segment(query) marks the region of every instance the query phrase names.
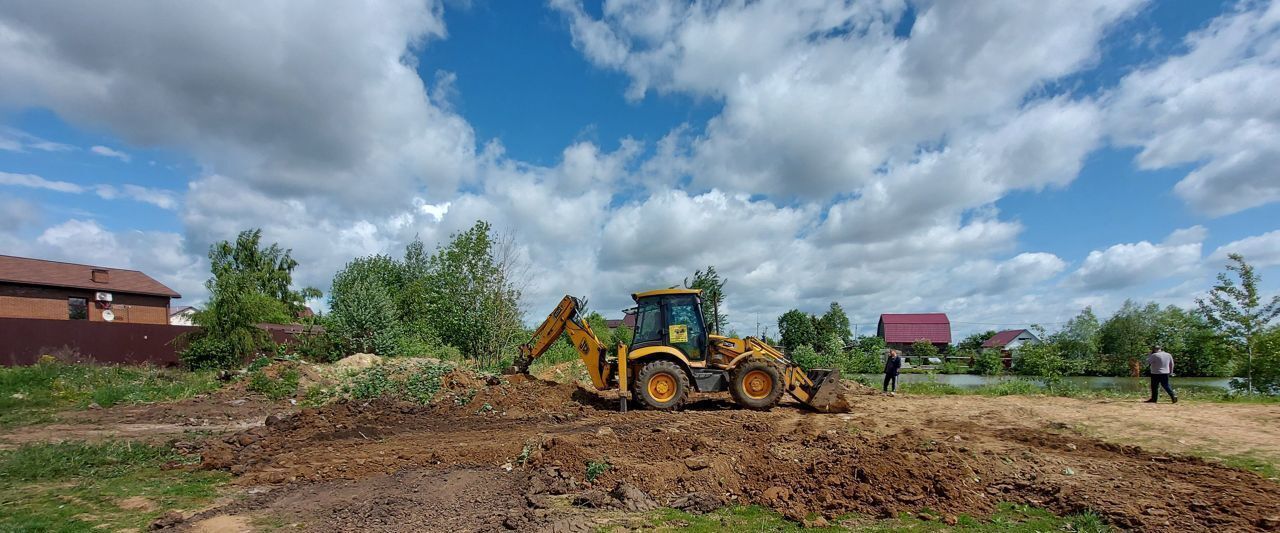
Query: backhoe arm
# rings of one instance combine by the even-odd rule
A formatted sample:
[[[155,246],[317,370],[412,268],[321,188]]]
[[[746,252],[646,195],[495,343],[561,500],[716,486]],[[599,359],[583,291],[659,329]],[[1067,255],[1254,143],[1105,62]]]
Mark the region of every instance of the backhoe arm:
[[[515,363],[516,370],[522,373],[527,373],[530,364],[545,353],[563,334],[567,334],[571,343],[579,353],[596,388],[602,390],[606,387],[610,368],[605,362],[606,347],[593,331],[581,315],[583,305],[580,299],[567,294],[555,309],[536,330],[529,341],[519,347],[519,355]]]

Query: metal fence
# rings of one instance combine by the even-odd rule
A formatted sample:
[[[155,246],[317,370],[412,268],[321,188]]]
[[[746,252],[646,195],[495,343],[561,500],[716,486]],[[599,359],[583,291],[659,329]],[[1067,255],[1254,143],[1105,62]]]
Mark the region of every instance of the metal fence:
[[[38,362],[42,355],[50,355],[65,362],[172,365],[179,364],[175,340],[179,335],[199,329],[193,326],[178,326],[159,324],[137,324],[15,318],[0,318],[0,365],[8,366],[29,365]],[[287,344],[306,331],[302,326],[290,325],[260,324],[259,327],[268,331],[276,343]]]

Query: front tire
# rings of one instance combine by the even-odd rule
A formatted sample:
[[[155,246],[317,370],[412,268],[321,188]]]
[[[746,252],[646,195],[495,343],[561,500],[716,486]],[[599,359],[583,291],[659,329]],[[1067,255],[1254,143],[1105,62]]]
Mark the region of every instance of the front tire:
[[[664,360],[656,360],[647,363],[642,367],[633,384],[633,398],[639,398],[644,405],[652,409],[669,411],[680,409],[687,400],[690,384],[688,377],[680,366],[670,361]]]
[[[783,390],[783,382],[781,373],[776,366],[764,360],[758,359],[752,359],[738,366],[734,371],[730,389],[733,399],[740,405],[750,409],[763,411],[768,410],[779,403]]]

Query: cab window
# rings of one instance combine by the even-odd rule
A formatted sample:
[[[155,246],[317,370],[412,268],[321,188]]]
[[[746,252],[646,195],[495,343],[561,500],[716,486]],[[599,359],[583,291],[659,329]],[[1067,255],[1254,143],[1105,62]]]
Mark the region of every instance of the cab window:
[[[687,333],[687,340],[683,342],[672,342],[676,339],[670,339],[671,345],[683,351],[690,360],[701,360],[703,356],[703,348],[706,342],[704,328],[702,322],[699,318],[699,305],[697,299],[692,296],[681,296],[668,299],[666,308],[667,312],[666,320],[668,329],[672,326],[681,325],[685,326]]]
[[[633,345],[649,342],[660,342],[662,339],[662,327],[659,307],[656,301],[641,304],[637,310],[637,321],[635,333],[632,342]]]

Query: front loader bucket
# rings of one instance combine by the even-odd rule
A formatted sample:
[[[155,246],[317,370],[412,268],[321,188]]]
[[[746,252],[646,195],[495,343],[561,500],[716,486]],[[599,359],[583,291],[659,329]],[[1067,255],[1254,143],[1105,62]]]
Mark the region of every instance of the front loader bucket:
[[[805,403],[810,407],[821,412],[847,412],[850,407],[841,393],[842,389],[840,369],[813,369],[806,372],[808,379],[813,383],[812,387],[805,387],[810,399]]]

